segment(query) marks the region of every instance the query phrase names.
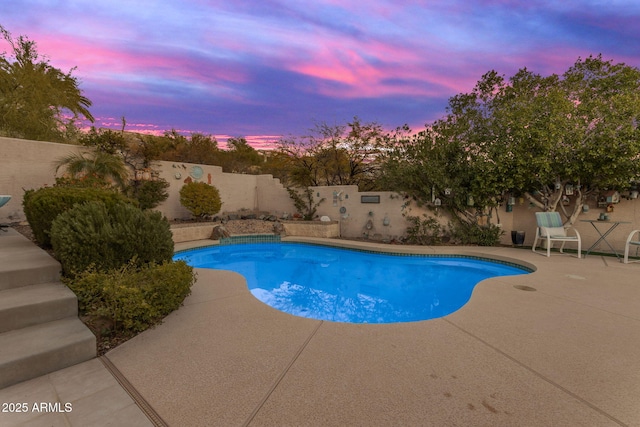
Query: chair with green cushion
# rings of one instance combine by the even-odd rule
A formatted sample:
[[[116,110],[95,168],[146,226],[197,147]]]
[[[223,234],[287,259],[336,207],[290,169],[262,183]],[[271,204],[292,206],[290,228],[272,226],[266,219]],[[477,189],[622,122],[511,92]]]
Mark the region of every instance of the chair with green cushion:
[[[0,207],[4,206],[7,203],[11,200],[11,196],[9,195],[0,195]],[[0,230],[6,232],[9,226],[10,225],[4,224],[0,224]]]
[[[636,251],[636,257],[638,253],[638,249],[640,249],[640,230],[633,230],[628,236],[625,245],[624,263],[626,264],[632,262],[640,262],[640,259],[636,260],[629,261],[629,254],[631,246],[637,246]],[[638,237],[637,240],[633,240],[633,238],[636,233],[638,233]]]
[[[536,212],[537,225],[536,234],[532,248],[532,251],[536,253],[536,247],[539,241],[546,241],[546,256],[550,258],[550,252],[553,242],[557,241],[563,243],[560,247],[560,253],[563,253],[564,246],[566,242],[577,242],[577,257],[581,259],[581,239],[580,235],[576,229],[570,226],[565,226],[558,212]],[[575,235],[568,235],[566,230],[572,230]]]

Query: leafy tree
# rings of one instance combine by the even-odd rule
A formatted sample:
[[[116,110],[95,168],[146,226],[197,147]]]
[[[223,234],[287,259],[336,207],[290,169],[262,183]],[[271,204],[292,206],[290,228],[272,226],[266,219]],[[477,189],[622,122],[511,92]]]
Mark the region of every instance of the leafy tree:
[[[58,142],[65,140],[68,135],[77,133],[75,123],[81,116],[93,123],[94,119],[88,109],[92,102],[81,93],[78,80],[71,75],[75,68],[66,73],[52,66],[47,59],[38,55],[36,43],[23,35],[14,40],[9,32],[0,25],[0,32],[12,51],[0,54],[0,132],[11,137]]]
[[[580,59],[562,75],[541,76],[523,68],[508,80],[492,71],[484,75],[471,92],[457,95],[450,99],[446,117],[435,122],[417,137],[404,139],[388,156],[386,165],[387,181],[397,188],[406,190],[423,202],[437,196],[460,218],[476,217],[478,212],[485,214],[500,203],[507,194],[521,194],[542,210],[561,210],[571,223],[577,218],[587,197],[605,189],[623,189],[640,176],[640,70],[623,64],[614,64],[599,57]],[[572,183],[574,190],[573,211],[567,211],[561,200],[566,196],[565,187]],[[470,210],[465,199],[474,198],[475,206]]]
[[[168,161],[196,163],[205,164],[219,164],[221,155],[215,138],[213,137],[198,133],[194,133],[188,138],[180,134],[175,129],[169,132],[165,132],[164,136],[160,139],[156,138],[154,140],[160,150],[158,150],[157,159]]]
[[[280,150],[272,150],[264,153],[264,162],[261,168],[261,173],[270,174],[275,178],[279,179],[283,186],[287,187],[292,184],[289,172],[290,159],[288,154]]]
[[[112,155],[121,155],[128,150],[128,145],[123,133],[124,132],[118,132],[108,129],[97,129],[92,126],[88,132],[82,135],[79,139],[80,144],[85,146],[92,147],[99,151]]]
[[[222,152],[223,164],[223,171],[233,173],[260,173],[263,159],[259,152],[249,145],[244,137],[237,137],[235,138],[229,138],[227,141],[228,151]]]
[[[313,134],[299,139],[292,138],[280,140],[278,150],[289,158],[288,167],[290,181],[298,187],[332,185],[357,185],[361,191],[368,191],[376,188],[380,170],[379,154],[383,148],[388,147],[391,141],[389,135],[385,133],[381,125],[374,123],[363,123],[356,116],[350,124],[331,126],[323,123],[316,126]]]
[[[152,139],[145,135],[129,134],[123,132],[127,122],[123,116],[122,121],[122,131],[118,132],[108,129],[97,129],[93,127],[80,138],[80,144],[93,148],[106,157],[111,156],[121,159],[124,164],[134,170],[151,169],[153,174],[152,162],[160,146],[154,142],[158,139]],[[138,200],[140,209],[151,209],[168,198],[167,189],[170,185],[165,179],[155,177],[151,180],[142,180],[130,179],[128,172],[123,178],[121,189],[129,196]],[[82,180],[86,181],[86,173]]]

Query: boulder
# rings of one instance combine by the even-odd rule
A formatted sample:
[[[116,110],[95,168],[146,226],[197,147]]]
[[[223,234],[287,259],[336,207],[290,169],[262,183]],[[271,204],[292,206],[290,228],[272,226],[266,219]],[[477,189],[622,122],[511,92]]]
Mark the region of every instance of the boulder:
[[[231,237],[231,235],[224,225],[215,225],[213,228],[211,236],[212,241],[213,240],[219,240],[222,238],[226,238]]]

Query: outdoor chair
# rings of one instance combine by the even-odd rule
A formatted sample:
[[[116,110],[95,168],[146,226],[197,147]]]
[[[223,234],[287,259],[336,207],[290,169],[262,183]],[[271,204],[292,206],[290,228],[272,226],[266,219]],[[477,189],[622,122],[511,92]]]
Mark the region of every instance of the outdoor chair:
[[[638,249],[640,249],[640,230],[634,230],[629,234],[625,244],[624,264],[632,262],[640,262],[640,259],[636,260],[629,261],[629,256],[630,248],[632,245],[636,246],[636,257],[638,253]],[[638,233],[638,240],[632,240],[636,233]]]
[[[5,204],[11,200],[11,196],[9,195],[0,195],[0,207],[4,206]],[[9,226],[8,224],[0,224],[0,230],[6,232]]]
[[[532,247],[532,251],[537,254],[536,249],[539,240],[546,242],[546,256],[550,258],[550,251],[554,241],[562,242],[559,253],[563,253],[564,246],[566,242],[577,242],[577,257],[581,259],[581,240],[580,235],[576,229],[570,226],[564,227],[559,212],[536,212],[537,227],[534,242]],[[573,230],[575,236],[566,234],[569,229]]]

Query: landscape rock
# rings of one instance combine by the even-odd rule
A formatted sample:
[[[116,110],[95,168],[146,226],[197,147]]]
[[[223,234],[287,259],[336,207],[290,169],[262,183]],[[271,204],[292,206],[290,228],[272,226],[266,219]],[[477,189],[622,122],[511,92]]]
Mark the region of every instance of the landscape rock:
[[[211,239],[215,240],[219,240],[222,238],[227,238],[231,236],[231,234],[224,225],[215,225],[212,231],[211,238]]]

